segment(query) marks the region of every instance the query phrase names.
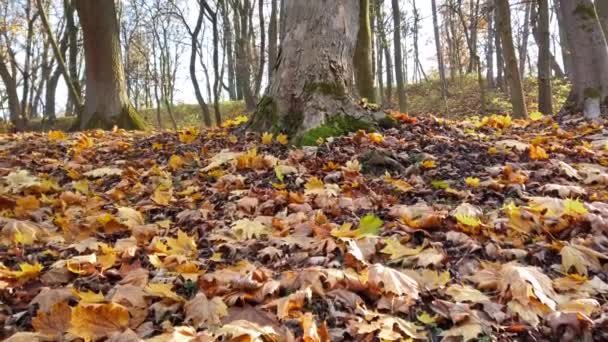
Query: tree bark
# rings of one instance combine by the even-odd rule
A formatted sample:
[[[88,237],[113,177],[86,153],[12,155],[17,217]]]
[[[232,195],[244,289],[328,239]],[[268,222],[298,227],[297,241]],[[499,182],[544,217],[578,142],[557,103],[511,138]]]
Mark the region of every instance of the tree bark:
[[[432,11],[434,32],[436,52],[437,57],[438,69],[440,78],[441,86],[441,91],[443,99],[447,104],[448,89],[445,71],[445,66],[443,58],[443,51],[442,47],[438,21],[438,15],[436,3],[436,0],[432,0],[431,4],[432,6]]]
[[[357,38],[357,43],[354,56],[355,82],[360,96],[369,100],[370,102],[375,103],[376,99],[374,85],[374,77],[372,69],[372,45],[370,21],[369,0],[360,0],[359,23],[359,30]]]
[[[519,71],[512,34],[511,23],[511,15],[508,0],[497,0],[497,6],[499,22],[499,30],[501,37],[503,53],[507,66],[507,79],[509,84],[511,101],[513,108],[513,117],[522,119],[527,117],[527,111],[522,83]]]
[[[567,38],[572,49],[573,101],[572,110],[584,112],[586,118],[593,119],[601,115],[600,105],[606,105],[608,98],[608,46],[594,6],[591,0],[561,0],[561,7]]]
[[[552,92],[551,75],[551,68],[550,61],[551,57],[550,46],[550,28],[549,7],[548,0],[538,0],[538,14],[539,18],[538,23],[538,43],[539,47],[538,66],[539,92],[539,111],[544,114],[549,115],[553,114]]]
[[[0,78],[3,81],[5,90],[7,94],[11,122],[17,131],[22,131],[24,128],[24,122],[21,115],[21,107],[17,90],[17,84],[14,77],[11,74],[4,58],[5,57],[0,50]]]
[[[127,129],[142,129],[146,127],[146,123],[133,108],[127,96],[124,72],[121,55],[119,39],[119,29],[117,20],[115,4],[113,0],[100,0],[96,1],[84,0],[75,0],[75,6],[78,12],[83,33],[84,42],[86,73],[86,91],[84,111],[79,124],[81,130],[95,128],[110,129],[114,126]]]
[[[199,3],[199,12],[194,30],[190,32],[191,38],[191,49],[189,69],[191,81],[194,89],[195,95],[203,117],[203,122],[207,127],[211,127],[212,123],[209,108],[202,94],[196,73],[196,68],[198,48],[198,41],[204,18],[204,9],[201,3]]]
[[[533,4],[531,3],[527,3],[525,8],[525,12],[523,26],[522,34],[519,53],[519,68],[520,76],[523,80],[525,73],[525,67],[527,58],[528,48],[528,40],[529,36],[530,20],[531,11]]]
[[[293,138],[301,137],[304,132],[322,125],[333,118],[365,116],[356,105],[356,91],[353,78],[354,70],[353,59],[359,28],[359,2],[338,0],[334,1],[315,1],[285,0],[286,11],[285,24],[285,35],[281,44],[277,69],[267,95],[260,101],[256,112],[250,123],[250,128],[261,131],[285,132]]]
[[[396,78],[398,96],[399,110],[404,113],[407,112],[407,96],[404,85],[403,66],[401,35],[401,15],[398,0],[392,0],[392,5],[394,28],[394,58]]]
[[[499,0],[495,0],[494,16],[495,14],[495,28],[494,32],[496,55],[496,72],[497,70],[496,79],[496,85],[505,93],[506,89],[504,78],[505,74],[504,69],[504,62],[500,30],[499,23],[500,20],[496,3]]]
[[[572,52],[569,39],[565,27],[566,26],[565,21],[561,7],[561,0],[554,0],[555,10],[558,21],[560,44],[561,49],[564,68],[564,71],[568,77],[571,82],[573,81],[572,68],[573,61],[572,60]]]
[[[486,58],[486,78],[487,84],[489,88],[495,88],[494,69],[494,43],[496,34],[494,24],[494,13],[493,15],[494,7],[493,0],[487,0],[487,12],[486,16],[487,26]]]
[[[277,54],[278,48],[278,5],[277,0],[271,0],[271,12],[269,22],[268,34],[269,38],[268,47],[268,83],[271,83],[276,65]]]
[[[595,5],[599,19],[600,19],[600,23],[602,26],[603,32],[606,39],[607,37],[608,40],[608,1],[602,0],[595,0]]]

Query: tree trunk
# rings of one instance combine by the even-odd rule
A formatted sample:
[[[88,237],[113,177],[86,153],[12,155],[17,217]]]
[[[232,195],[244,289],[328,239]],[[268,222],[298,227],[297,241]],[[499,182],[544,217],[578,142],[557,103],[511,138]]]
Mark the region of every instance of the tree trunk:
[[[507,79],[509,84],[511,101],[513,108],[513,117],[522,119],[527,117],[527,111],[522,84],[513,42],[511,24],[511,15],[508,0],[497,0],[497,6],[499,22],[499,32],[501,36],[502,46],[504,56],[507,66]]]
[[[550,54],[550,28],[549,7],[548,0],[538,0],[538,14],[539,18],[538,23],[538,39],[539,51],[538,68],[539,90],[539,111],[544,114],[549,115],[553,114],[552,93],[551,75]]]
[[[499,25],[500,18],[499,17],[498,10],[495,2],[499,0],[495,0],[494,16],[495,14],[495,27],[494,32],[496,55],[496,72],[497,70],[496,79],[496,85],[504,92],[506,89],[504,79],[504,63],[502,46],[500,30]]]
[[[564,72],[559,64],[556,59],[554,54],[551,51],[551,40],[550,29],[549,31],[549,40],[550,41],[546,42],[547,46],[547,50],[550,66],[550,70],[553,70],[555,77],[560,78],[564,78],[565,76]],[[539,16],[538,11],[534,5],[532,8],[531,21],[532,33],[536,43],[539,47],[544,43],[540,41],[541,39],[541,35],[539,25]],[[539,1],[538,6],[540,7],[541,3]],[[550,73],[548,77],[552,77]],[[539,67],[539,73],[540,71],[540,65]]]
[[[276,64],[278,45],[278,18],[278,5],[277,0],[271,0],[271,12],[269,22],[268,34],[269,38],[268,49],[268,83],[270,84],[274,75],[274,71]]]
[[[595,5],[598,16],[603,30],[604,35],[608,40],[608,1],[604,0],[595,0]]]
[[[17,131],[22,131],[24,128],[24,122],[21,115],[21,106],[19,100],[17,89],[17,84],[13,76],[10,74],[9,69],[5,61],[4,56],[0,50],[0,79],[2,80],[8,98],[8,102],[11,122]]]
[[[254,97],[258,98],[261,88],[262,80],[263,78],[266,59],[266,35],[264,13],[263,9],[264,7],[264,0],[258,0],[258,20],[260,27],[260,42],[259,61],[258,72],[255,80]],[[252,40],[255,41],[255,39]]]
[[[571,46],[565,26],[566,26],[565,21],[561,7],[561,0],[554,0],[555,9],[558,22],[561,52],[562,52],[563,63],[564,67],[564,71],[568,77],[571,82],[573,81],[572,68],[573,61]]]
[[[403,72],[403,65],[401,37],[401,15],[398,0],[392,0],[392,5],[394,28],[394,58],[396,77],[397,88],[398,96],[399,110],[404,113],[407,112],[407,95],[405,91]]]
[[[487,24],[487,30],[486,53],[486,77],[487,85],[490,89],[495,87],[494,72],[494,35],[496,34],[493,23],[494,18],[493,11],[493,0],[487,0],[486,4],[487,8],[486,18]]]
[[[432,0],[431,4],[432,6],[432,11],[434,31],[435,42],[437,58],[438,68],[440,78],[441,86],[441,91],[443,99],[447,103],[448,90],[445,71],[445,67],[443,59],[443,53],[439,28],[438,21],[438,15],[437,11],[436,0]]]
[[[527,58],[528,42],[530,23],[530,18],[532,3],[527,3],[525,9],[525,14],[524,18],[522,34],[520,46],[519,57],[519,68],[520,76],[523,80],[525,73],[525,67]]]
[[[369,100],[370,102],[375,103],[374,76],[372,70],[372,51],[371,47],[372,43],[370,23],[369,0],[360,0],[359,23],[359,30],[357,38],[357,43],[354,56],[354,62],[355,82],[360,96]]]
[[[126,86],[119,41],[119,31],[114,0],[101,0],[97,1],[83,0],[76,0],[75,5],[79,15],[81,26],[83,31],[86,69],[86,97],[84,110],[80,123],[80,129],[86,129],[97,128],[110,129],[114,126],[127,129],[142,129],[146,127],[146,123],[133,108],[126,94]]]
[[[606,104],[608,99],[608,46],[593,4],[590,0],[561,0],[561,7],[568,41],[572,50],[573,98],[574,102],[571,110],[584,112],[586,118],[593,119],[600,116],[601,111],[600,106]]]
[[[230,17],[228,9],[229,8],[226,3],[227,0],[219,0],[219,6],[222,12],[222,17],[224,36],[223,34],[227,69],[228,67],[228,91],[230,100],[234,101],[237,100],[236,80],[235,71],[235,66],[233,46],[233,36],[232,25],[230,21]]]
[[[379,93],[378,101],[381,103],[386,103],[385,99],[384,84],[384,70],[383,63],[384,43],[383,38],[384,36],[383,19],[381,0],[373,0],[375,17],[374,17],[377,35],[376,40],[376,58],[377,62],[376,73],[378,81]]]
[[[251,67],[250,69],[251,60],[248,47],[249,27],[249,18],[252,13],[250,4],[250,0],[244,0],[236,3],[237,8],[235,10],[239,15],[240,22],[238,23],[236,51],[236,60],[237,64],[236,69],[236,74],[237,84],[245,101],[247,110],[251,110],[255,108],[255,100],[251,86]]]
[[[339,118],[351,118],[363,115],[356,105],[356,91],[353,78],[354,70],[353,59],[359,28],[359,2],[341,1],[314,1],[286,0],[285,36],[281,43],[277,69],[267,95],[260,102],[257,110],[250,124],[250,128],[260,131],[284,132],[292,137],[299,138],[307,131]]]
[[[201,31],[204,17],[204,9],[200,3],[199,5],[199,11],[195,27],[191,33],[191,49],[189,69],[191,81],[193,86],[196,98],[200,108],[205,126],[211,127],[212,123],[209,108],[202,95],[196,72],[196,68],[198,48],[198,43],[199,35]]]

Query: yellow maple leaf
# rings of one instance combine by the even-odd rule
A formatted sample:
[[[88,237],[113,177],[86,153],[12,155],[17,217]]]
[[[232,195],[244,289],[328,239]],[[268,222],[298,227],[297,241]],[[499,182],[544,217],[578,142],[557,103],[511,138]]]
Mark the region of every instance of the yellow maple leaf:
[[[25,282],[38,276],[44,267],[38,263],[33,264],[25,263],[20,263],[19,266],[19,270],[13,271],[0,269],[0,278],[6,278],[13,279],[17,280],[21,282]]]
[[[67,135],[62,131],[53,130],[49,131],[47,135],[49,140],[54,141],[61,141],[66,139],[67,137]]]
[[[108,303],[106,304],[80,304],[74,308],[72,310],[69,332],[74,335],[83,339],[87,342],[93,341],[119,333],[126,329],[129,323],[129,311],[124,306],[114,303]]]
[[[401,243],[398,239],[394,238],[389,238],[384,241],[386,245],[380,252],[382,253],[390,255],[390,259],[395,260],[410,256],[412,256],[420,254],[424,248],[422,245],[416,248],[410,248],[403,245]]]
[[[530,112],[528,116],[530,120],[535,121],[541,120],[544,116],[541,112],[537,111]]]
[[[185,163],[180,155],[172,155],[169,159],[168,164],[169,168],[173,171],[175,171],[181,168]]]
[[[178,133],[179,141],[183,143],[189,144],[193,142],[197,139],[199,135],[199,131],[198,128],[194,127],[190,127],[183,130],[182,130]]]
[[[325,188],[323,181],[316,177],[311,177],[305,185],[306,193],[309,194],[320,194],[324,192],[324,188]]]
[[[465,182],[468,186],[473,187],[478,187],[480,184],[480,180],[479,178],[471,177],[467,177],[465,180]]]
[[[98,292],[100,293],[96,293],[90,290],[84,291],[80,291],[73,289],[72,288],[72,293],[78,298],[81,303],[86,303],[90,304],[101,303],[105,302],[105,298],[103,294],[104,293]]]
[[[240,219],[242,220],[235,221],[232,226],[236,237],[240,240],[246,240],[250,239],[259,238],[266,235],[266,236],[271,234],[271,230],[267,227],[261,223],[256,221],[252,221],[248,219]]]
[[[145,292],[152,296],[171,299],[175,301],[180,302],[184,301],[184,299],[172,290],[174,284],[156,283],[150,283],[144,288]]]
[[[567,199],[563,201],[564,209],[564,213],[572,216],[585,215],[588,213],[588,210],[585,208],[584,203],[578,200],[571,199]]]
[[[437,321],[438,315],[434,315],[432,316],[426,312],[420,313],[422,314],[417,315],[417,320],[426,325],[433,326],[431,325],[436,325]]]
[[[466,226],[475,228],[480,227],[481,223],[480,219],[476,217],[471,215],[461,214],[456,214],[455,217],[459,223]]]
[[[189,236],[184,232],[182,230],[178,230],[177,234],[177,238],[167,238],[166,243],[169,248],[168,253],[175,255],[194,256],[197,252],[197,246],[194,238]]]
[[[154,193],[151,198],[153,202],[157,204],[158,205],[164,206],[168,206],[169,205],[172,198],[173,193],[173,189],[163,185],[159,185],[155,190]]]
[[[435,161],[433,160],[424,160],[421,164],[422,167],[428,169],[436,168],[437,166]]]
[[[273,144],[272,143],[274,136],[272,133],[269,133],[267,132],[263,134],[261,140],[262,144],[267,145]]]
[[[276,141],[280,144],[283,145],[287,145],[289,140],[288,135],[284,134],[280,134],[276,137]]]
[[[529,155],[531,159],[536,160],[545,160],[549,159],[549,157],[547,153],[542,147],[533,145],[530,145]]]
[[[382,134],[378,133],[368,133],[367,136],[369,141],[376,144],[380,144],[380,143],[384,142],[384,137]]]

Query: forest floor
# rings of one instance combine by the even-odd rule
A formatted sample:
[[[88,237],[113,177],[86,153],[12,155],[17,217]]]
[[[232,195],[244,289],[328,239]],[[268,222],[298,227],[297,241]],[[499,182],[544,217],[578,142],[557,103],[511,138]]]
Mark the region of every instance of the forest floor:
[[[6,341],[69,340],[152,341],[292,341],[411,340],[478,341],[608,340],[608,133],[604,125],[571,119],[559,122],[537,114],[525,122],[502,116],[454,121],[430,117],[416,118],[392,112],[400,127],[319,141],[318,147],[293,148],[286,145],[286,137],[243,133],[238,127],[246,118],[228,120],[220,130],[143,133],[95,131],[68,135],[58,131],[0,136],[0,320]]]

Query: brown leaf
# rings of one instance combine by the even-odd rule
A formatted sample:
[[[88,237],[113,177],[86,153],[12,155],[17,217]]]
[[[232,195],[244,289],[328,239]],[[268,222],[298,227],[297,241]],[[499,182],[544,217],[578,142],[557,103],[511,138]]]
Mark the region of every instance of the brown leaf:
[[[70,327],[71,316],[72,312],[70,306],[65,302],[60,302],[53,305],[48,313],[39,310],[36,316],[32,320],[32,325],[37,332],[48,337],[59,339]]]
[[[184,308],[186,316],[185,321],[190,322],[198,329],[210,325],[217,325],[221,323],[221,318],[228,314],[226,306],[220,297],[215,297],[210,300],[206,297],[204,293],[199,292],[193,299],[185,303]]]

